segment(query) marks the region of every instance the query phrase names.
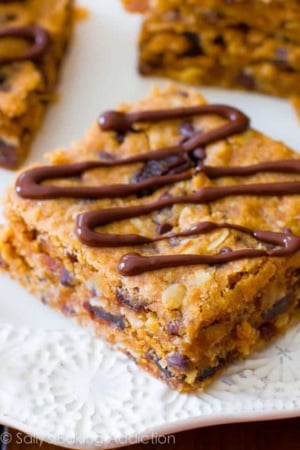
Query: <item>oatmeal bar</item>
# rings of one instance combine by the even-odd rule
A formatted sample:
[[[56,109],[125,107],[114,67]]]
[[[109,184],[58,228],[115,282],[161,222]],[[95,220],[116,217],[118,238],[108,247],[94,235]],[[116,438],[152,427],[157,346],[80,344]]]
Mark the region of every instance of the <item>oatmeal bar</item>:
[[[23,0],[5,1],[1,0],[0,5],[0,166],[11,169],[16,168],[25,157],[33,137],[39,127],[47,105],[53,97],[54,91],[58,76],[58,71],[68,43],[72,29],[73,15],[73,0]]]
[[[139,70],[144,75],[161,75],[189,83],[220,86],[251,90],[274,95],[287,97],[300,94],[300,36],[299,32],[300,16],[300,3],[296,1],[276,0],[265,2],[261,0],[234,1],[226,2],[218,0],[158,1],[144,3],[146,14],[139,41]],[[123,0],[130,11],[140,11],[139,2]]]
[[[249,119],[241,112],[227,105],[208,105],[199,93],[172,85],[161,91],[156,89],[146,98],[134,104],[122,105],[119,110],[104,113],[84,139],[72,148],[49,154],[50,164],[32,167],[20,174],[14,186],[9,190],[4,206],[8,226],[1,233],[1,266],[45,303],[84,324],[94,324],[97,333],[124,351],[141,366],[176,389],[188,391],[204,387],[232,361],[246,356],[285,330],[295,316],[299,295],[300,239],[300,160],[298,154],[249,127]]]

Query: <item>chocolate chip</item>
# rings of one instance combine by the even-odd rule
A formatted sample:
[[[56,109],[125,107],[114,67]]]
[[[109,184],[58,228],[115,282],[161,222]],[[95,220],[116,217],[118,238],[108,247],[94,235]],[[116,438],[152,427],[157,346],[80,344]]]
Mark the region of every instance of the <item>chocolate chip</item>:
[[[180,124],[179,130],[181,135],[186,138],[191,138],[196,132],[196,130],[192,122],[188,121],[190,122],[184,122]]]
[[[190,159],[191,158],[195,165],[196,167],[198,164],[198,163],[203,161],[206,157],[206,149],[204,148],[196,148],[195,151],[194,149],[190,155]]]
[[[116,141],[120,144],[122,144],[124,141],[127,133],[126,132],[118,131],[116,132],[114,137]]]
[[[162,235],[166,234],[167,233],[172,230],[173,226],[171,224],[167,223],[162,223],[164,224],[159,224],[156,229],[157,234]]]
[[[60,278],[60,282],[63,286],[68,287],[74,286],[73,285],[73,276],[67,269],[63,268],[62,267]]]
[[[188,57],[193,57],[201,55],[203,55],[203,50],[201,46],[200,41],[198,34],[197,34],[193,32],[184,32],[183,35],[186,39],[188,42],[189,48],[181,54],[181,56]]]
[[[243,70],[240,71],[236,77],[236,83],[241,86],[249,90],[254,90],[256,86],[256,82],[254,76],[250,73],[243,69]]]
[[[181,370],[185,371],[189,369],[191,362],[189,358],[188,357],[177,352],[173,352],[173,353],[168,354],[166,359],[169,367],[177,370]]]
[[[269,340],[276,335],[277,331],[277,330],[274,324],[270,323],[266,323],[264,324],[263,324],[258,328],[261,338],[265,340]]]
[[[294,293],[290,293],[285,296],[279,300],[268,310],[264,312],[263,312],[262,316],[263,320],[269,321],[278,315],[287,311],[291,304],[292,304],[294,297]]]
[[[160,359],[153,350],[151,350],[145,354],[146,358],[154,363],[156,366],[165,377],[166,378],[170,378],[173,376],[167,368],[162,366],[161,364],[161,360]]]
[[[226,42],[223,36],[221,35],[217,35],[213,40],[213,42],[214,44],[219,46],[222,47],[226,47]]]
[[[84,302],[84,307],[90,314],[94,320],[102,320],[109,323],[113,325],[117,328],[123,331],[126,327],[126,325],[124,317],[122,316],[115,315],[109,312],[107,312],[104,308],[97,306],[97,307],[92,305],[88,302],[86,302],[85,304]]]
[[[116,298],[121,305],[126,306],[130,309],[136,312],[144,312],[148,310],[148,306],[146,302],[140,297],[138,288],[134,288],[132,293],[130,295],[126,288],[119,286],[116,290]]]
[[[181,323],[180,321],[171,321],[173,322],[169,322],[166,327],[167,331],[170,335],[178,336],[180,335],[180,331]]]
[[[175,156],[170,156],[164,159],[158,160],[147,161],[141,169],[132,177],[131,182],[133,183],[137,183],[145,181],[151,178],[166,175],[176,174],[184,171],[188,169],[193,166],[192,161],[185,155],[173,155]],[[155,191],[155,187],[150,189],[142,189],[137,195],[139,199],[145,196],[150,195]]]
[[[240,22],[236,24],[231,27],[232,28],[243,33],[247,33],[250,29],[249,25],[243,22]]]
[[[3,167],[12,169],[16,167],[18,163],[16,148],[12,145],[5,142],[1,137],[0,139],[0,166]]]
[[[225,360],[224,359],[220,359],[217,365],[205,368],[205,369],[200,370],[200,371],[197,376],[196,381],[200,382],[214,375],[218,370],[224,366],[225,362]]]

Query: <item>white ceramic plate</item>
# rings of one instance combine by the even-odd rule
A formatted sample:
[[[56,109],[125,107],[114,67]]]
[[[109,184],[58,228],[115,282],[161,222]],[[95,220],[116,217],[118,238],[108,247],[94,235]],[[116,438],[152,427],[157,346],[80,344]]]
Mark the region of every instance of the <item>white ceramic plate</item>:
[[[108,448],[121,446],[151,437],[155,440],[158,434],[174,432],[190,428],[228,422],[290,417],[300,413],[300,327],[295,328],[268,349],[255,355],[243,363],[234,365],[207,392],[197,395],[184,395],[171,391],[163,384],[144,373],[123,355],[111,349],[103,343],[39,303],[6,277],[2,276],[0,296],[0,422],[16,427],[41,438],[63,446],[89,448],[99,445]],[[122,11],[119,0],[81,0],[81,4],[90,8],[91,16],[89,20],[78,25],[75,39],[64,70],[60,102],[51,108],[41,132],[36,140],[31,161],[41,160],[43,152],[69,144],[72,140],[80,138],[101,111],[115,106],[121,101],[134,100],[146,94],[154,81],[141,79],[135,71],[136,59],[135,43],[141,18],[128,15]],[[213,89],[202,89],[209,100],[228,103],[239,107],[249,114],[255,126],[277,139],[283,140],[295,149],[300,149],[300,128],[290,104],[286,101],[256,95]],[[1,170],[0,179],[1,191],[13,180],[13,174]]]

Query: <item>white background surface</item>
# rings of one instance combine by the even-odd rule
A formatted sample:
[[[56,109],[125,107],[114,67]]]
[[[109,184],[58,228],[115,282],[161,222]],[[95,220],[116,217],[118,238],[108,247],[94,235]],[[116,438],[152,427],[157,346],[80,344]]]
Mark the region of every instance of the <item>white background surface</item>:
[[[83,437],[101,435],[107,446],[114,437],[135,433],[143,434],[151,428],[170,431],[207,424],[278,416],[282,417],[298,414],[300,406],[300,386],[298,380],[300,357],[299,350],[299,333],[296,328],[275,345],[244,363],[236,366],[205,395],[187,396],[172,392],[161,383],[144,374],[125,358],[110,350],[102,343],[94,341],[69,321],[38,302],[5,276],[0,276],[0,321],[16,327],[0,325],[0,353],[1,357],[0,384],[0,419],[27,431],[41,434],[45,439],[52,428],[74,437],[71,446],[75,446],[74,435],[79,428]],[[81,5],[88,6],[91,11],[90,19],[77,25],[74,41],[64,67],[59,102],[51,107],[35,144],[29,161],[41,161],[43,153],[56,148],[68,146],[71,141],[80,138],[102,111],[115,106],[122,101],[130,101],[145,95],[156,80],[140,78],[136,72],[136,40],[141,18],[124,13],[118,0],[80,0]],[[248,113],[254,126],[275,138],[284,141],[292,147],[300,150],[300,128],[293,110],[288,101],[250,94],[213,89],[201,89],[210,101],[234,105]],[[5,353],[13,341],[20,351],[18,366],[7,352],[9,364],[5,366]],[[0,188],[2,193],[15,176],[11,173],[0,169]],[[78,383],[70,394],[69,378]],[[122,378],[122,393],[113,393]],[[63,330],[60,334],[47,333],[48,329]],[[112,418],[113,409],[119,418],[117,425]],[[25,331],[24,326],[41,331]],[[85,392],[80,391],[84,382],[87,387]],[[151,416],[147,404],[154,408]],[[89,359],[83,361],[84,354],[89,354]],[[54,442],[60,442],[54,433]],[[108,379],[113,380],[114,385],[109,384]],[[131,395],[124,395],[126,389]],[[46,352],[48,357],[41,358]],[[146,406],[141,410],[142,403]]]

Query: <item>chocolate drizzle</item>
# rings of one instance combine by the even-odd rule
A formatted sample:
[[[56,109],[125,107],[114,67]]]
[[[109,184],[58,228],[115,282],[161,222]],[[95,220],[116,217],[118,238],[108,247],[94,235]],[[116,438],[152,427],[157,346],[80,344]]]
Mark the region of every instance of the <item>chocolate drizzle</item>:
[[[31,46],[19,56],[12,56],[0,57],[0,65],[4,65],[15,62],[23,61],[27,60],[36,61],[48,50],[50,43],[50,36],[47,30],[37,25],[32,25],[30,26],[14,26],[2,28],[0,31],[0,38],[14,37],[27,40],[33,43]]]
[[[211,179],[229,176],[233,177],[248,176],[263,172],[286,173],[300,174],[300,160],[292,160],[270,161],[249,166],[235,167],[214,167],[205,165],[202,157],[195,161],[196,167],[173,174],[167,173],[160,176],[152,176],[145,180],[134,183],[92,187],[74,187],[42,185],[46,180],[79,176],[89,170],[106,167],[112,167],[156,160],[161,160],[174,155],[186,155],[187,159],[197,148],[204,148],[209,144],[245,131],[249,126],[249,119],[237,109],[222,105],[204,105],[204,106],[155,111],[147,111],[128,113],[109,111],[100,116],[99,125],[103,130],[123,133],[134,131],[136,123],[188,118],[198,115],[215,114],[227,120],[226,124],[207,132],[196,132],[176,146],[155,150],[119,160],[91,161],[66,165],[37,167],[22,173],[17,181],[16,190],[21,197],[32,199],[50,199],[62,197],[77,198],[121,198],[136,194],[145,189],[157,189],[163,186],[190,179],[197,173],[201,172]],[[148,257],[135,253],[126,254],[121,258],[118,269],[121,274],[126,276],[137,275],[145,272],[164,268],[198,264],[221,264],[244,258],[253,258],[266,256],[281,257],[290,255],[300,250],[300,238],[287,232],[280,233],[271,231],[253,230],[237,225],[226,223],[201,222],[184,231],[177,233],[168,232],[151,238],[135,234],[120,235],[96,232],[96,228],[113,222],[149,214],[157,210],[177,204],[200,204],[212,202],[230,196],[253,195],[257,196],[290,195],[300,194],[300,181],[293,182],[267,183],[204,187],[191,194],[173,197],[164,195],[156,201],[142,205],[120,208],[105,209],[83,213],[78,216],[76,229],[79,239],[86,245],[100,247],[137,246],[174,238],[187,237],[207,233],[220,228],[226,228],[249,235],[264,244],[271,244],[272,248],[250,248],[238,250],[231,250],[215,255],[161,255]]]

